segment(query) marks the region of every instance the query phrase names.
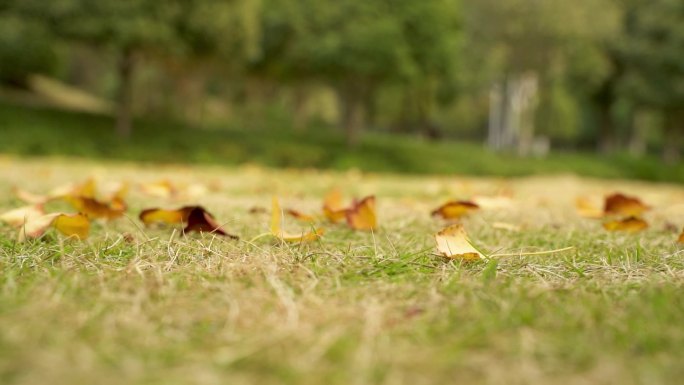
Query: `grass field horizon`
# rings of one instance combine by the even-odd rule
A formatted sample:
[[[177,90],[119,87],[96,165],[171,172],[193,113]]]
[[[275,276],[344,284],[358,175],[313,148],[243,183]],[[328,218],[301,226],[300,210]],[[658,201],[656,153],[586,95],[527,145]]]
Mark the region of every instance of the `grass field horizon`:
[[[0,144],[0,153],[28,158],[43,157],[94,159],[108,162],[117,161],[156,164],[191,164],[228,166],[255,165],[274,168],[322,169],[335,171],[354,170],[365,172],[423,175],[458,175],[504,177],[557,174],[561,173],[600,178],[629,179],[684,183],[684,164],[666,165],[653,153],[638,159],[623,152],[605,156],[588,152],[554,151],[545,158],[521,157],[514,154],[494,153],[484,148],[482,144],[469,141],[448,140],[433,142],[417,136],[401,135],[370,131],[364,134],[358,147],[349,149],[341,132],[326,126],[315,126],[299,131],[292,129],[288,121],[272,117],[253,122],[241,118],[234,123],[198,128],[180,122],[155,119],[139,119],[131,140],[122,140],[114,134],[112,118],[108,116],[46,108],[32,108],[16,104],[0,103],[0,125],[4,130]]]
[[[126,217],[110,222],[96,222],[87,241],[71,241],[51,231],[40,240],[15,243],[15,229],[0,225],[0,382],[8,384],[303,384],[436,384],[469,382],[477,384],[677,384],[683,372],[684,260],[675,240],[684,223],[684,189],[679,184],[584,178],[570,175],[522,177],[422,176],[379,173],[273,169],[253,166],[161,165],[29,157],[0,156],[0,213],[23,204],[10,193],[14,185],[39,194],[62,184],[96,178],[102,186],[122,180],[131,183]],[[313,243],[284,245],[267,235],[271,195],[279,196],[283,207],[318,214],[324,194],[336,186],[348,198],[377,195],[379,227],[374,233],[354,232],[342,226],[326,225],[325,237]],[[467,263],[436,256],[433,234],[446,225],[428,212],[448,199],[509,195],[511,205],[481,210],[462,221],[476,246],[492,254],[514,254],[574,247],[571,251],[548,255],[517,255]],[[618,191],[637,196],[653,207],[645,216],[651,227],[639,234],[606,232],[599,221],[579,217],[573,203],[578,196],[600,197]],[[171,228],[144,227],[136,217],[141,208],[176,207],[187,204],[202,204],[230,231],[242,237],[238,242],[206,234],[181,235]],[[165,179],[184,187],[203,185],[199,192],[175,199],[154,198],[141,193],[137,184]],[[287,225],[297,230],[303,225],[288,220]],[[56,202],[50,210],[65,210]]]

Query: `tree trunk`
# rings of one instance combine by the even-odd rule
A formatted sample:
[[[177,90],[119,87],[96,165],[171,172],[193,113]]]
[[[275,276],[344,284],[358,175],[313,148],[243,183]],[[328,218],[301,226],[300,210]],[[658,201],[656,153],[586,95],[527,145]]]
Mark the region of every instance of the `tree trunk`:
[[[133,49],[126,48],[122,52],[118,65],[118,75],[119,79],[117,100],[116,121],[116,133],[122,138],[126,139],[130,138],[132,130],[133,79],[134,61]]]
[[[349,88],[345,88],[339,92],[341,116],[341,125],[345,133],[347,146],[351,148],[358,145],[359,135],[364,123],[365,113],[365,107],[363,98],[356,92]]]
[[[614,123],[612,118],[611,105],[610,103],[600,102],[598,106],[599,122],[599,134],[598,151],[603,154],[610,154],[615,150],[616,144]]]
[[[674,164],[679,162],[681,158],[681,144],[684,121],[682,118],[684,115],[681,111],[669,111],[665,113],[664,132],[664,140],[662,158],[668,164]]]

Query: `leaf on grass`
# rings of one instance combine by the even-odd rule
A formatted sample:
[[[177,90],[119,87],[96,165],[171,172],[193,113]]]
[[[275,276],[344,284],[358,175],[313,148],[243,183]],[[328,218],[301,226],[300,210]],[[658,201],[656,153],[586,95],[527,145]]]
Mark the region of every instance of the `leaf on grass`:
[[[618,215],[628,217],[639,217],[646,211],[650,209],[650,207],[646,205],[640,200],[638,198],[624,195],[625,194],[617,193],[606,197],[604,207],[604,214],[609,215]]]
[[[90,228],[90,223],[88,219],[85,215],[81,214],[52,213],[38,217],[26,222],[20,229],[19,237],[19,241],[23,241],[28,238],[36,238],[40,237],[52,226],[64,235],[81,239],[87,238]]]
[[[348,225],[355,230],[363,230],[368,231],[375,230],[377,226],[376,209],[375,210],[376,200],[374,196],[368,196],[359,201],[355,201],[352,207],[346,211],[346,217]]]
[[[680,244],[684,244],[684,229],[681,234],[679,236],[677,242]]]
[[[578,197],[575,202],[575,206],[578,214],[584,218],[599,219],[604,216],[604,210],[600,206],[600,201],[595,201],[588,197]]]
[[[31,205],[22,207],[8,211],[0,215],[0,221],[7,223],[13,227],[18,227],[22,226],[26,222],[41,216],[45,215],[45,213],[42,204],[38,204],[36,205]]]
[[[606,230],[611,231],[621,231],[625,232],[634,233],[639,232],[648,228],[648,223],[642,219],[637,217],[630,217],[618,220],[612,220],[604,223],[603,226]]]
[[[323,235],[324,231],[323,229],[314,229],[313,231],[305,232],[298,234],[285,232],[282,228],[283,216],[282,211],[278,199],[274,195],[272,201],[271,233],[276,237],[286,242],[310,242],[318,239]]]
[[[346,216],[347,209],[344,205],[342,201],[342,197],[341,193],[338,189],[334,189],[328,193],[324,199],[323,210],[324,215],[329,221],[333,223],[337,223],[345,220]]]
[[[93,198],[82,196],[64,196],[62,199],[71,205],[74,209],[90,218],[101,218],[109,220],[115,219],[121,217],[125,213],[127,206],[125,202],[119,198],[115,198],[109,203],[102,202]]]
[[[200,206],[185,206],[175,210],[155,208],[145,209],[139,214],[139,218],[146,226],[154,223],[177,224],[187,223],[190,212]]]
[[[187,216],[187,224],[182,233],[197,232],[206,232],[226,236],[232,239],[239,239],[238,236],[228,233],[217,223],[213,216],[202,207],[200,206],[194,206]]]
[[[474,248],[467,236],[465,230],[461,224],[456,224],[448,227],[435,234],[435,239],[437,244],[437,248],[440,253],[447,258],[469,260],[477,260],[482,258],[484,256],[478,250]]]
[[[284,212],[288,215],[300,221],[307,222],[314,222],[317,220],[314,216],[302,213],[302,212],[292,209],[288,209]]]
[[[479,206],[473,202],[467,201],[449,201],[431,212],[431,215],[434,216],[440,217],[444,219],[457,219],[467,215],[475,211],[479,210]]]

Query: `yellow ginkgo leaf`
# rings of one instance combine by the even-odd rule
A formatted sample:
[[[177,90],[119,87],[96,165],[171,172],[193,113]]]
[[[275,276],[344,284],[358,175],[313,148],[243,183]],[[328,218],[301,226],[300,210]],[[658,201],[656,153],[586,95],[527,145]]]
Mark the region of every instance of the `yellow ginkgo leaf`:
[[[634,233],[639,232],[648,228],[648,223],[642,219],[637,217],[629,217],[624,219],[616,220],[612,220],[604,223],[603,226],[606,230],[611,231],[621,231],[625,232]]]
[[[445,257],[454,259],[473,260],[481,259],[484,256],[478,250],[474,248],[467,236],[466,232],[461,224],[456,224],[446,228],[435,234],[435,238],[437,245],[437,250]]]
[[[45,213],[42,204],[32,205],[26,206],[11,210],[0,215],[0,221],[7,223],[11,226],[16,227],[22,226],[28,221],[44,215]]]
[[[272,213],[270,229],[272,234],[276,237],[286,242],[310,242],[319,239],[324,233],[324,229],[315,229],[312,231],[307,232],[303,231],[299,234],[286,232],[282,229],[283,219],[282,209],[276,196],[272,197]]]
[[[353,229],[370,231],[376,229],[377,225],[376,210],[375,211],[376,202],[374,196],[369,196],[359,201],[356,201],[352,207],[346,211],[347,224]]]
[[[90,229],[90,223],[87,216],[80,214],[61,214],[55,218],[53,224],[52,222],[53,227],[66,236],[72,236],[80,239],[84,239],[88,237]]]

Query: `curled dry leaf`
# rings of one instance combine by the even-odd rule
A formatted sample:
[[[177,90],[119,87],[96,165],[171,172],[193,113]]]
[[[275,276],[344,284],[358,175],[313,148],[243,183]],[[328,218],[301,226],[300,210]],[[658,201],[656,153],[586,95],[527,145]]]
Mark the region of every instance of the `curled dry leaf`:
[[[437,244],[437,250],[444,256],[448,258],[468,260],[477,260],[482,258],[484,256],[478,250],[474,248],[467,236],[465,230],[461,224],[456,224],[448,227],[435,234],[435,240]]]
[[[8,211],[0,215],[0,221],[7,223],[13,227],[19,227],[23,225],[27,222],[31,220],[45,215],[45,213],[42,204],[38,204],[36,205],[31,205],[22,207]]]
[[[323,235],[324,231],[323,229],[314,229],[313,231],[305,232],[298,234],[285,232],[282,228],[283,217],[281,208],[278,199],[274,195],[272,201],[271,233],[276,237],[286,242],[310,242],[318,239]]]
[[[12,191],[17,198],[25,202],[33,204],[43,204],[53,200],[68,196],[73,196],[94,197],[96,192],[96,183],[94,179],[91,178],[80,184],[71,183],[54,188],[44,195],[33,193],[22,189],[15,186]]]
[[[376,229],[377,225],[376,210],[375,208],[376,204],[375,196],[368,196],[359,201],[355,201],[352,207],[346,211],[346,217],[348,225],[355,230],[361,230],[370,231]]]
[[[642,219],[637,217],[630,217],[618,220],[612,220],[604,223],[603,226],[606,230],[611,231],[621,231],[625,232],[634,233],[639,232],[648,228],[648,223]]]
[[[639,217],[646,211],[650,209],[650,207],[646,205],[640,200],[638,198],[625,195],[620,193],[616,193],[606,197],[604,207],[604,215],[618,215],[628,217]]]
[[[467,215],[479,209],[478,205],[472,202],[468,201],[449,201],[431,212],[431,215],[434,216],[440,217],[444,219],[457,219]]]
[[[329,221],[333,223],[337,223],[345,220],[346,216],[347,209],[344,205],[342,201],[342,196],[340,190],[334,189],[327,194],[324,199],[323,210],[324,215]]]
[[[238,236],[228,233],[217,223],[213,216],[202,207],[200,206],[195,206],[189,213],[187,217],[187,224],[182,233],[197,232],[206,232],[226,236],[232,239],[239,239]]]
[[[52,213],[34,218],[26,222],[20,229],[19,236],[19,240],[22,241],[28,238],[36,238],[40,237],[52,226],[61,233],[67,236],[85,240],[89,234],[90,228],[90,223],[88,219],[85,215],[81,214]]]
[[[146,226],[154,223],[177,224],[187,223],[190,212],[200,206],[185,206],[175,210],[155,208],[145,209],[139,214],[139,218]]]

